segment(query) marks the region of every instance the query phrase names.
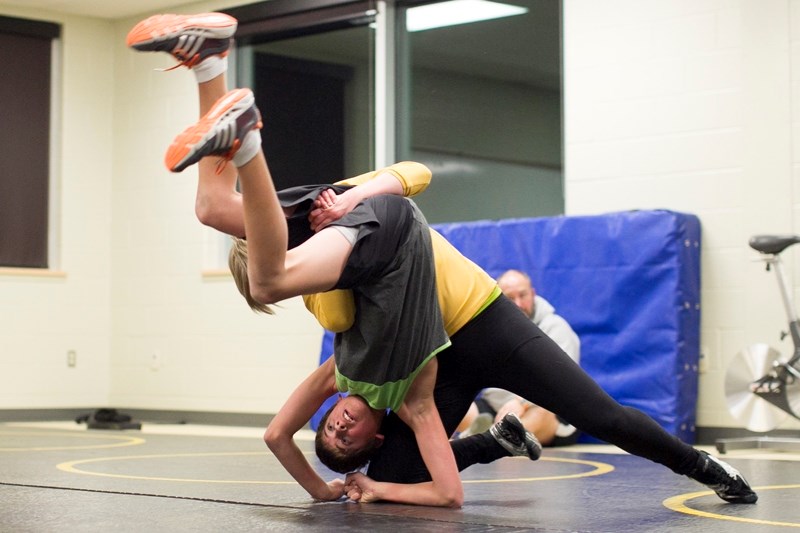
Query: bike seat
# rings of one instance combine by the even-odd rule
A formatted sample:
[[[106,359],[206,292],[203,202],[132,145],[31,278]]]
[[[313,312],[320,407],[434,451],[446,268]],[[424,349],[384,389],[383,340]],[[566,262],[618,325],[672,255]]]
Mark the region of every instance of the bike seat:
[[[793,244],[800,243],[800,236],[796,235],[757,235],[750,238],[749,243],[750,247],[764,254],[778,254]]]

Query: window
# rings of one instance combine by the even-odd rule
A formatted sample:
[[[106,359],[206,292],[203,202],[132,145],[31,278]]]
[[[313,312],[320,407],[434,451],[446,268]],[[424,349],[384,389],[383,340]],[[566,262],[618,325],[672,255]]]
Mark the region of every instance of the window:
[[[265,114],[264,150],[275,163],[273,176],[278,186],[336,180],[342,167],[345,175],[354,175],[399,160],[410,159],[426,163],[436,176],[428,190],[416,199],[431,222],[439,222],[560,215],[564,211],[562,144],[561,0],[496,0],[512,14],[482,21],[450,23],[418,31],[407,26],[410,10],[454,4],[463,16],[463,4],[447,1],[403,0],[371,1],[316,0],[272,0],[228,10],[241,21],[236,39],[240,46],[237,84],[253,87],[256,93],[276,89],[282,98],[305,98],[285,117],[271,121],[270,114],[290,110],[286,101]],[[331,87],[320,95],[292,89],[282,92],[278,76],[297,86],[327,84]],[[315,152],[325,143],[342,158],[333,164],[329,155]],[[295,144],[270,152],[271,139]],[[258,106],[268,106],[277,99],[274,94]],[[319,123],[325,125],[315,137],[313,131]],[[320,109],[331,113],[314,117]]]
[[[0,173],[0,266],[13,267],[45,268],[49,266],[49,236],[50,142],[52,69],[54,41],[60,36],[60,26],[49,23],[0,16],[0,62],[7,74],[0,86],[0,159],[3,163]]]
[[[277,188],[314,183],[328,183],[372,170],[374,145],[373,139],[374,113],[374,37],[369,25],[375,18],[374,2],[339,2],[319,0],[274,0],[229,10],[240,22],[236,37],[239,50],[237,56],[237,84],[252,88],[264,119],[262,133],[263,147]]]
[[[399,1],[396,18],[397,52],[397,158],[420,161],[431,168],[435,177],[427,191],[415,199],[432,223],[487,219],[562,215],[564,208],[562,157],[561,68],[561,4],[559,0],[495,0],[495,4],[512,10],[515,14],[487,20],[463,23],[466,5],[459,2],[421,2]],[[418,31],[408,23],[416,19],[414,10],[449,7],[463,20]],[[422,21],[432,23],[434,15],[425,13]]]

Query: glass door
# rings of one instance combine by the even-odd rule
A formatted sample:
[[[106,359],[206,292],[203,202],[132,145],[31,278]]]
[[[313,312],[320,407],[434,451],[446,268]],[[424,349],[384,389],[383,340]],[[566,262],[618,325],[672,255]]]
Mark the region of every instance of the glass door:
[[[559,0],[500,0],[493,2],[458,0],[442,2],[398,2],[396,17],[398,158],[421,161],[431,168],[435,176],[428,190],[416,200],[431,222],[441,222],[558,215],[564,212],[562,157],[561,9]],[[470,20],[471,9],[500,9],[499,15],[482,18],[477,14]]]
[[[376,15],[370,1],[338,5],[334,2],[274,1],[256,5],[262,9],[254,16],[252,6],[227,11],[241,20],[237,38],[237,84],[253,88],[264,123],[262,132],[263,146],[277,188],[310,183],[328,183],[371,170],[374,162],[374,36],[370,25]]]

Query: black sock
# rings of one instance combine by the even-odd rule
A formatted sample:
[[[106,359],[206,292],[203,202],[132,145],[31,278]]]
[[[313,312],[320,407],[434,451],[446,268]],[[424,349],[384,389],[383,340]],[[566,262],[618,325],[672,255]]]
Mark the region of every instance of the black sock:
[[[500,458],[512,455],[496,441],[488,432],[484,432],[461,439],[452,440],[452,446],[458,467],[460,471],[474,464],[488,464]]]

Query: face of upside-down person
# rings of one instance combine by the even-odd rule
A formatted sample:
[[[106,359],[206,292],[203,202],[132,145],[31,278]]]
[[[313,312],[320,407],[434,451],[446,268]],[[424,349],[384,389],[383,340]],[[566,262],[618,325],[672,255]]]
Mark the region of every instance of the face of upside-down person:
[[[336,449],[345,454],[353,453],[373,445],[376,439],[382,442],[383,436],[378,433],[381,418],[366,402],[363,398],[355,395],[350,395],[341,398],[333,407],[324,423],[322,434],[323,443],[330,449]]]

